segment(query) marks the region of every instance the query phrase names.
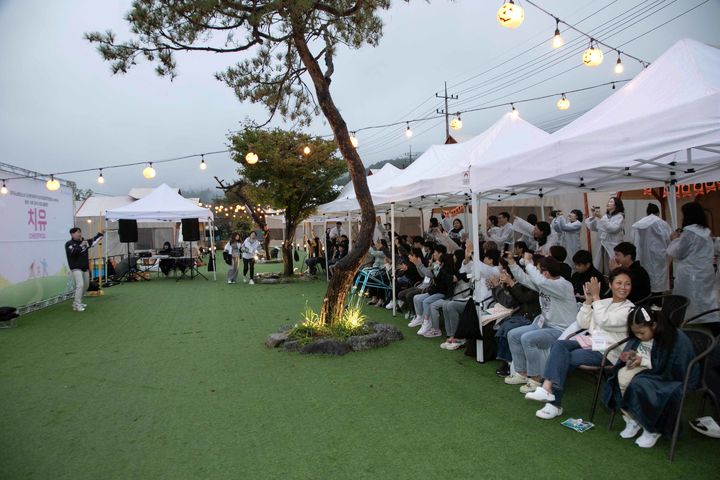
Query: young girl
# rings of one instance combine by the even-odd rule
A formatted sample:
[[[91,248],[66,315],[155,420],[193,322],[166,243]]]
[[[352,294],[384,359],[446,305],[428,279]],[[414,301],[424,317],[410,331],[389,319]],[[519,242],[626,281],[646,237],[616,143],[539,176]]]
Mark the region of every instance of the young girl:
[[[239,267],[241,248],[241,237],[239,233],[235,232],[231,234],[230,239],[226,245],[224,250],[231,255],[232,261],[227,276],[228,280],[228,284],[232,284],[236,283]]]
[[[254,274],[255,256],[260,248],[260,243],[257,239],[256,232],[252,231],[247,239],[243,242],[242,247],[243,271],[243,284],[246,280],[246,276],[248,273],[248,268],[250,273],[249,282],[250,286],[254,284]]]
[[[666,320],[660,311],[637,307],[628,314],[628,341],[608,380],[603,397],[604,403],[611,409],[621,408],[626,426],[619,436],[627,439],[635,437],[642,429],[643,433],[634,443],[643,448],[652,448],[662,434],[671,434],[678,411],[683,381],[689,363],[694,355],[692,344],[686,335]],[[695,368],[689,385],[690,389],[699,379],[699,370]]]

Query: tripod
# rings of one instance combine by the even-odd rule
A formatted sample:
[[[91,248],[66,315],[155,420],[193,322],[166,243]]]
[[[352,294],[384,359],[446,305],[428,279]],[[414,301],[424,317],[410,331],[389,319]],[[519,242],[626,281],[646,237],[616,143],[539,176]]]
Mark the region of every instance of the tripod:
[[[207,281],[209,279],[199,271],[195,263],[193,256],[193,243],[194,242],[190,241],[190,259],[189,272],[189,276],[191,280],[198,276],[200,276]],[[183,271],[181,276],[175,280],[178,281],[185,277],[187,274]]]
[[[124,283],[137,281],[141,279],[144,280],[148,280],[137,273],[139,273],[137,266],[137,257],[134,263],[130,253],[129,241],[127,244],[127,254],[128,270],[125,272],[118,278],[115,281],[119,283]]]

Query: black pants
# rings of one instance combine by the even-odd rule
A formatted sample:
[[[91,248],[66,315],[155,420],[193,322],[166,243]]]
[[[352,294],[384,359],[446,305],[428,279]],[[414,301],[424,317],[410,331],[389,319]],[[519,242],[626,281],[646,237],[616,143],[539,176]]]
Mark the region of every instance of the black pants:
[[[249,269],[251,279],[254,278],[254,270],[255,262],[254,258],[249,259],[243,258],[243,276],[244,278],[247,274]]]

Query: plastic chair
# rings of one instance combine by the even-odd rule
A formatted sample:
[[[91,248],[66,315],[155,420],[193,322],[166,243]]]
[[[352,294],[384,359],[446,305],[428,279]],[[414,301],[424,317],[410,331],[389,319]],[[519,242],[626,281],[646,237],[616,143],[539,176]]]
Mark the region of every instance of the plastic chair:
[[[603,356],[600,366],[592,366],[582,365],[578,367],[578,370],[589,372],[591,372],[597,375],[596,385],[593,397],[589,419],[592,422],[597,409],[600,391],[602,385],[603,379],[607,377],[607,373],[613,368],[613,364],[608,364],[607,358],[610,352],[623,345],[631,338],[626,336],[626,338],[608,347],[603,355]],[[614,415],[614,411],[613,411],[608,429],[612,423]]]

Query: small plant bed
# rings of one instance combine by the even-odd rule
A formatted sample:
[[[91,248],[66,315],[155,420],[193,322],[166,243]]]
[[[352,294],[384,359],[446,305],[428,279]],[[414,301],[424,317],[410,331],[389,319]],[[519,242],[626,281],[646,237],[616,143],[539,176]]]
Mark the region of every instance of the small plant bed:
[[[275,333],[268,336],[265,343],[270,348],[280,348],[286,351],[298,351],[304,354],[320,354],[342,356],[352,351],[365,351],[386,346],[391,343],[403,339],[403,334],[395,326],[368,321],[359,308],[351,307],[346,309],[341,319],[326,323],[321,322],[318,314],[308,308],[303,315],[303,321],[294,325],[283,326]]]
[[[313,281],[318,278],[314,276],[305,274],[295,274],[291,277],[282,275],[277,273],[268,272],[264,273],[259,273],[255,275],[254,280],[256,284],[282,284]]]

